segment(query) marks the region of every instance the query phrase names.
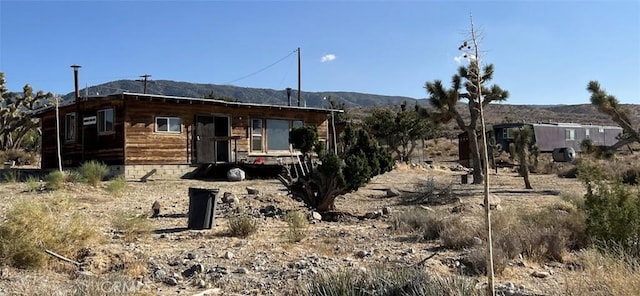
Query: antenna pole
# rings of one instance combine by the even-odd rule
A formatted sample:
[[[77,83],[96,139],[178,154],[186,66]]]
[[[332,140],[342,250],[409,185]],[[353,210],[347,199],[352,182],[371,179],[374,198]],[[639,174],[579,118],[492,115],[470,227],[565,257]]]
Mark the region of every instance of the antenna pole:
[[[298,107],[300,107],[301,99],[301,55],[300,48],[297,49],[298,65],[298,90],[297,97]]]

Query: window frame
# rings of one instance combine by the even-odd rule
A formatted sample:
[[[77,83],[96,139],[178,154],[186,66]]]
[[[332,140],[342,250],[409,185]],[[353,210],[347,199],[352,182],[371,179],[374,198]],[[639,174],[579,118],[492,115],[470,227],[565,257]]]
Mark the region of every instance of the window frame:
[[[98,134],[98,135],[102,135],[111,134],[115,133],[115,112],[114,108],[104,108],[106,109],[101,109],[97,111],[96,117],[97,123],[96,123]],[[107,130],[107,119],[105,115],[104,114],[108,111],[110,111],[111,117],[111,128]],[[101,126],[103,129],[105,130],[101,130]]]
[[[300,119],[285,118],[265,117],[256,117],[251,119],[249,135],[249,149],[250,153],[255,154],[267,154],[290,153],[295,151],[290,143],[287,150],[277,150],[269,149],[268,144],[268,121],[272,120],[283,121],[287,121],[289,126],[288,132],[294,127],[299,127],[304,126],[304,121]],[[254,139],[260,137],[260,149],[256,149]],[[260,134],[256,133],[256,129],[255,124],[256,121],[259,121],[261,125],[260,128]]]
[[[565,141],[574,141],[575,139],[575,129],[573,128],[565,128]]]
[[[77,117],[76,112],[70,112],[65,114],[65,123],[64,136],[65,142],[74,142],[76,141],[77,129]],[[71,133],[69,129],[69,128],[71,127]],[[72,120],[70,120],[70,117],[72,117]]]
[[[154,122],[155,122],[154,127],[154,131],[155,133],[166,134],[181,134],[182,132],[182,120],[180,117],[174,116],[156,116]],[[163,119],[167,121],[166,128],[167,126],[166,130],[160,130],[159,127],[158,120],[161,120],[159,119]],[[177,121],[178,130],[176,131],[172,130],[171,125],[172,120],[177,120],[178,122]]]

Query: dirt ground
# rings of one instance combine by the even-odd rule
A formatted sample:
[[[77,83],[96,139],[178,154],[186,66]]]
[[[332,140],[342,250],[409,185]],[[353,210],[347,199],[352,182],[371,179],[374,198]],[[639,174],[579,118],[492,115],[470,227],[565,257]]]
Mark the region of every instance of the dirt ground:
[[[53,192],[29,193],[24,183],[0,183],[0,218],[13,203],[24,200],[37,202],[61,194],[77,201],[76,208],[96,220],[105,239],[103,243],[92,247],[82,263],[86,266],[83,272],[63,272],[52,270],[29,271],[0,266],[0,295],[71,294],[78,288],[77,282],[96,284],[100,291],[119,292],[112,286],[120,280],[134,286],[129,292],[152,295],[191,295],[207,290],[223,295],[288,295],[293,287],[316,273],[344,269],[366,270],[374,266],[411,266],[420,263],[431,273],[454,274],[456,261],[465,251],[454,252],[438,248],[439,241],[419,241],[410,239],[407,234],[394,233],[388,228],[394,215],[401,215],[412,206],[401,204],[401,197],[387,197],[386,188],[396,188],[404,194],[419,191],[429,182],[450,187],[457,201],[442,205],[430,205],[424,210],[451,214],[453,207],[463,204],[472,210],[463,213],[471,219],[482,219],[482,185],[461,184],[461,172],[453,162],[437,162],[430,164],[398,165],[393,171],[376,177],[365,187],[339,198],[336,205],[338,210],[360,216],[385,209],[391,213],[372,219],[345,218],[342,222],[314,221],[306,230],[307,237],[298,243],[289,242],[286,235],[288,228],[280,213],[290,210],[310,213],[302,204],[288,197],[284,187],[276,180],[247,180],[239,182],[220,182],[189,180],[137,182],[129,183],[124,196],[114,197],[105,190],[106,182],[96,189],[85,184],[68,184],[64,190]],[[490,174],[491,191],[500,201],[499,211],[522,211],[535,209],[559,201],[562,195],[570,194],[582,196],[585,188],[575,179],[559,178],[555,175],[533,174],[531,180],[534,190],[525,190],[522,178],[508,168]],[[547,265],[525,261],[518,264],[510,261],[504,273],[496,278],[496,285],[516,287],[518,295],[558,295],[572,275],[565,264]],[[218,203],[214,229],[207,230],[187,230],[190,187],[218,189],[221,197],[224,192],[232,193],[240,200],[235,204]],[[111,217],[127,210],[150,214],[152,203],[157,200],[161,205],[160,217],[150,219],[154,231],[151,235],[129,242],[115,232],[109,221]],[[246,239],[228,236],[228,217],[238,211],[252,214],[258,219],[259,231]],[[196,264],[201,264],[202,271],[195,275],[184,273]],[[552,275],[545,278],[531,276],[535,271],[544,271]],[[483,277],[469,277],[480,286],[487,280]],[[258,188],[259,194],[247,194],[247,186]],[[124,281],[113,276],[118,272],[128,274]],[[259,211],[275,210],[276,214],[272,217]],[[174,277],[176,282],[166,283],[166,277]]]

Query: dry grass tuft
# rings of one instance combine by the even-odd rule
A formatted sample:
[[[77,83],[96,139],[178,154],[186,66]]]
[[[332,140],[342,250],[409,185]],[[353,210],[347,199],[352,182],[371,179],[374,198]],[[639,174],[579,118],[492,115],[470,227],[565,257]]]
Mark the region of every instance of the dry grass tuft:
[[[460,250],[468,248],[474,245],[476,241],[476,237],[481,237],[482,227],[470,221],[466,221],[458,216],[452,216],[443,221],[443,226],[440,235],[443,247],[454,250]]]
[[[420,234],[422,239],[429,240],[433,240],[438,239],[443,228],[442,216],[422,208],[416,207],[409,210],[394,215],[390,221],[391,230],[395,232],[404,233],[416,233]]]
[[[13,205],[6,213],[6,220],[0,224],[0,263],[18,268],[34,269],[45,267],[52,259],[44,250],[50,250],[62,255],[74,259],[78,254],[79,250],[97,241],[99,236],[92,222],[84,215],[76,209],[74,203],[69,199],[61,195],[44,202],[20,202]]]
[[[637,295],[640,290],[640,262],[636,259],[623,254],[603,253],[593,249],[589,249],[580,253],[579,256],[581,260],[582,269],[573,272],[567,276],[564,295],[574,296],[591,295],[598,296],[613,295],[628,296]]]
[[[152,229],[152,224],[148,217],[148,213],[139,213],[124,211],[120,211],[115,214],[112,218],[111,223],[116,230],[122,234],[125,241],[134,241],[139,239],[143,239],[151,235]]]
[[[304,214],[298,211],[288,211],[284,218],[286,221],[288,226],[288,230],[286,233],[287,240],[292,243],[301,241],[307,236],[306,232],[309,224]]]
[[[257,219],[250,216],[246,214],[242,214],[233,217],[229,217],[229,235],[235,237],[246,238],[257,232],[259,227]]]
[[[114,178],[110,181],[109,182],[106,187],[106,190],[114,196],[120,197],[121,196],[126,192],[128,185],[128,184],[124,176],[119,176],[115,178]]]

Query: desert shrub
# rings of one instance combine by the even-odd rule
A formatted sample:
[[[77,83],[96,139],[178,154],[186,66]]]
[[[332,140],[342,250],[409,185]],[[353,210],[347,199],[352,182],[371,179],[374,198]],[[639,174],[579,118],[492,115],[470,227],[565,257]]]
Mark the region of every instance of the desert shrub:
[[[66,176],[63,172],[56,170],[55,170],[46,175],[44,179],[45,183],[45,189],[53,191],[58,190],[63,188]]]
[[[621,176],[623,185],[624,184],[633,185],[637,185],[640,181],[640,167],[636,167],[634,168],[630,168],[624,171]]]
[[[65,181],[71,183],[75,183],[84,182],[83,177],[78,170],[69,170],[64,172],[66,176]]]
[[[305,216],[301,212],[297,211],[288,211],[284,217],[286,221],[288,226],[288,230],[286,234],[287,240],[290,242],[299,242],[306,237],[307,234],[306,231],[308,227],[308,221]]]
[[[466,255],[465,255],[461,261],[466,268],[466,273],[473,275],[486,275],[489,264],[487,248],[483,246],[474,248]],[[494,273],[497,275],[501,275],[505,269],[509,260],[503,250],[499,247],[493,247],[493,263]]]
[[[259,228],[258,221],[254,218],[246,214],[240,214],[240,215],[229,217],[229,235],[242,238],[246,238],[257,232]]]
[[[619,178],[611,182],[607,182],[600,180],[586,181],[587,192],[585,196],[585,202],[587,218],[587,232],[592,239],[600,245],[612,242],[618,244],[626,252],[635,255],[640,255],[640,189],[634,186],[623,185]]]
[[[9,161],[13,161],[17,165],[33,164],[37,162],[37,157],[35,153],[30,152],[20,149],[10,149],[5,151],[0,151],[0,160],[3,162]]]
[[[576,250],[584,248],[590,243],[586,232],[586,228],[584,212],[577,209],[573,204],[563,201],[540,210],[528,213],[519,213],[514,210],[495,212],[492,226],[494,230],[494,244],[505,252],[506,257],[512,259],[521,254],[532,260],[543,262],[550,260],[562,262],[564,255],[569,250]]]
[[[454,216],[443,221],[442,229],[440,232],[440,237],[443,247],[454,250],[461,250],[473,246],[475,243],[475,237],[480,237],[480,228],[469,221],[464,221],[460,216]]]
[[[5,182],[10,183],[14,183],[19,181],[20,179],[20,172],[16,169],[10,169],[3,172],[2,177],[4,181]]]
[[[63,196],[57,196],[49,200],[41,202],[19,202],[10,207],[6,214],[5,219],[0,225],[0,265],[8,265],[13,267],[30,269],[45,267],[50,260],[57,260],[48,255],[43,251],[50,250],[70,258],[76,258],[80,250],[97,240],[99,234],[91,221],[84,215],[77,211],[73,212],[74,202]]]
[[[29,176],[25,181],[25,183],[29,192],[34,192],[40,190],[41,186],[40,179],[34,176]]]
[[[115,213],[111,220],[111,224],[115,230],[122,234],[124,239],[127,241],[134,241],[137,239],[141,239],[151,234],[152,228],[152,224],[148,218],[148,213],[139,213],[128,211],[120,211]]]
[[[109,171],[108,167],[103,163],[97,161],[91,160],[93,161],[84,162],[79,169],[79,171],[82,176],[87,182],[89,184],[93,186],[97,186],[107,175]]]
[[[570,274],[571,280],[567,280],[565,289],[562,294],[570,296],[592,295],[597,296],[620,295],[637,295],[640,290],[640,263],[637,258],[629,255],[620,250],[605,250],[589,249],[577,254],[582,268],[581,272]]]
[[[411,205],[415,204],[438,205],[448,204],[458,200],[453,193],[451,184],[438,184],[432,177],[425,182],[421,184],[414,193],[404,194],[401,197],[401,203]]]
[[[108,192],[115,196],[121,196],[126,190],[128,185],[127,181],[124,176],[119,176],[115,178],[114,178],[107,184],[106,189]]]
[[[424,240],[433,240],[439,238],[443,227],[443,223],[442,218],[435,213],[421,208],[413,208],[409,210],[395,215],[390,220],[391,231],[406,233],[404,232],[419,233]]]
[[[468,296],[483,295],[475,286],[472,281],[456,276],[436,276],[428,273],[423,269],[412,267],[386,268],[382,266],[375,266],[371,271],[363,272],[340,270],[316,275],[309,280],[301,283],[295,294],[298,295],[317,296],[342,295],[346,296],[385,295],[427,296],[454,295]]]

